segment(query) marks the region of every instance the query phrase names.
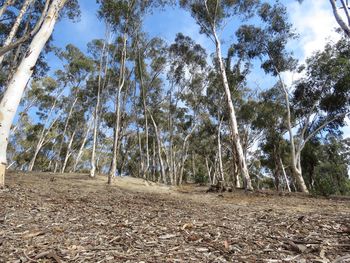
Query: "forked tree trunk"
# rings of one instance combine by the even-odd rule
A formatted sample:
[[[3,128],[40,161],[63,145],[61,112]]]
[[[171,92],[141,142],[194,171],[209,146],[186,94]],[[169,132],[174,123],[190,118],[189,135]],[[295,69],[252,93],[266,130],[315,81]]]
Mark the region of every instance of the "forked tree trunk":
[[[52,33],[60,11],[67,0],[53,0],[42,25],[30,44],[26,55],[21,62],[9,83],[7,88],[0,103],[0,187],[4,186],[5,167],[7,162],[6,157],[6,153],[11,126],[24,90],[33,72],[36,63],[41,52]]]
[[[283,163],[281,157],[280,160],[279,159],[281,167],[284,177],[287,187],[288,191],[291,192],[290,184],[289,183],[286,173]]]
[[[209,167],[209,164],[208,157],[205,158],[206,164],[206,165],[208,176],[209,182],[211,186],[213,183],[213,181],[211,177],[211,173],[212,167]]]
[[[240,171],[243,177],[244,181],[244,185],[247,190],[253,190],[251,180],[245,158],[238,131],[238,127],[235,110],[233,104],[231,96],[231,92],[229,87],[228,80],[226,74],[225,66],[222,59],[221,43],[216,33],[215,27],[213,25],[212,31],[215,39],[216,51],[216,55],[219,63],[221,75],[226,96],[227,102],[229,109],[230,125],[233,143],[232,147],[235,147],[237,155]]]
[[[167,182],[166,178],[166,174],[165,170],[164,163],[162,156],[162,146],[160,136],[157,125],[151,113],[150,116],[150,117],[152,121],[154,128],[156,137],[157,145],[158,156],[161,173],[161,177],[164,184],[168,183]]]
[[[197,126],[195,124],[194,126],[190,132],[185,138],[183,142],[182,148],[182,152],[181,156],[182,156],[180,164],[180,172],[178,180],[175,171],[175,183],[181,185],[183,181],[184,167],[185,169],[185,163],[188,157],[188,141],[191,136],[195,130]]]
[[[9,34],[4,42],[3,46],[8,46],[13,40],[17,32],[23,18],[28,8],[33,1],[34,0],[25,0],[25,1],[22,6],[21,10],[20,10],[14,23]],[[0,58],[0,65],[2,64],[4,57],[4,55],[1,55]]]
[[[64,173],[68,162],[68,160],[70,157],[72,153],[71,150],[72,150],[72,146],[76,132],[76,130],[73,131],[75,132],[73,132],[70,140],[68,145],[65,157],[61,171],[61,173]]]
[[[289,94],[287,88],[284,83],[281,75],[277,68],[275,67],[276,72],[277,72],[285,99],[286,108],[287,112],[287,126],[289,135],[290,145],[290,149],[292,164],[292,172],[293,176],[296,181],[298,187],[301,192],[307,193],[309,192],[302,176],[302,170],[300,165],[301,149],[302,148],[298,147],[298,152],[297,149],[293,133],[293,129],[291,121],[291,111],[290,107]]]

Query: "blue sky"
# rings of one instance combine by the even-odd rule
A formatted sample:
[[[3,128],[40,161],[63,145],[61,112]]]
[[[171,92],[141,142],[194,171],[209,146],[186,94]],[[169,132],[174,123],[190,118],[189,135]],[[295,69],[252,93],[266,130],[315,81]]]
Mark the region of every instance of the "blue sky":
[[[286,5],[292,23],[296,31],[300,35],[299,39],[289,44],[289,48],[297,55],[300,61],[303,61],[314,52],[323,48],[326,42],[330,40],[336,41],[340,36],[334,30],[337,25],[335,21],[328,1],[315,0],[304,0],[303,4],[299,4],[297,0],[282,0],[280,2]],[[70,42],[85,52],[87,43],[95,38],[104,38],[104,24],[97,17],[97,12],[98,6],[95,0],[79,0],[81,11],[81,18],[79,22],[74,23],[68,20],[59,21],[56,27],[53,35],[54,39],[54,44],[62,49]],[[199,34],[199,29],[195,22],[188,13],[178,8],[169,8],[162,10],[157,10],[145,18],[144,23],[144,29],[151,37],[155,36],[160,37],[170,43],[174,40],[176,33],[181,32],[191,37],[198,43],[207,49],[209,53],[213,51],[213,44],[203,35]],[[264,76],[260,70],[255,70],[250,74],[249,83],[255,87],[266,88],[266,86],[271,85],[271,79]],[[47,57],[48,63],[51,67],[51,73],[62,64],[52,53]],[[228,41],[232,40],[232,35],[226,33],[228,32],[234,32],[234,26],[230,26],[225,31],[224,40]],[[289,83],[299,77],[291,73],[284,74],[285,81]],[[350,135],[350,129],[348,126],[345,130],[347,135]]]

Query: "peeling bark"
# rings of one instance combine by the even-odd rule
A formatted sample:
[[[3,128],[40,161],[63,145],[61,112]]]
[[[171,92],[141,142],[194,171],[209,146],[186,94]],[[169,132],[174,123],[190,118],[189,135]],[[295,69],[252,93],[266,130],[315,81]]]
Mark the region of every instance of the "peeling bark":
[[[251,180],[245,158],[244,159],[244,154],[240,138],[239,136],[238,127],[235,110],[233,106],[232,97],[231,99],[231,94],[228,82],[225,67],[222,58],[221,43],[216,33],[215,27],[213,25],[212,30],[215,39],[216,51],[216,56],[218,60],[220,68],[220,71],[226,96],[227,102],[229,109],[230,125],[234,147],[235,147],[237,155],[240,171],[243,177],[244,181],[244,185],[247,190],[253,190]]]

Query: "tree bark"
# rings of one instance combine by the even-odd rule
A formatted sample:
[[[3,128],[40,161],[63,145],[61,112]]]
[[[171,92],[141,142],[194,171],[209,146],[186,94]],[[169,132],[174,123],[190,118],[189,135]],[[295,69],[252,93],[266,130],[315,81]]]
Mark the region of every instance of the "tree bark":
[[[223,168],[222,155],[221,138],[221,130],[222,122],[223,120],[221,119],[219,123],[218,130],[217,140],[218,146],[218,155],[219,169],[220,179],[221,181],[225,181]]]
[[[227,78],[226,73],[225,67],[222,59],[221,44],[214,27],[213,27],[212,31],[215,39],[216,51],[216,55],[219,63],[221,76],[222,78],[224,88],[228,106],[229,108],[230,125],[232,135],[233,143],[236,150],[240,171],[243,177],[244,181],[244,185],[247,190],[253,190],[252,184],[245,158],[244,157],[243,149],[241,143],[238,131],[238,127],[235,110],[234,109],[229,86]]]
[[[45,126],[43,128],[41,134],[39,138],[39,140],[36,146],[34,154],[29,164],[28,171],[32,171],[34,167],[37,156],[42,148],[45,144],[45,139],[48,134],[58,119],[58,115],[55,120],[51,123],[50,127],[46,129]]]
[[[41,52],[52,33],[59,14],[59,12],[66,2],[68,0],[53,0],[42,25],[30,44],[26,55],[21,62],[18,68],[10,81],[6,90],[0,103],[0,178],[4,177],[5,168],[7,163],[6,156],[9,135],[12,123],[22,96],[24,90],[33,72],[36,63]],[[1,178],[0,186],[1,188],[3,185],[3,180]]]
[[[96,103],[94,112],[93,131],[93,141],[91,157],[91,162],[90,177],[95,177],[96,169],[96,154],[97,142],[99,123],[100,104],[101,102],[102,82],[102,78],[103,62],[104,56],[106,56],[105,69],[104,67],[105,76],[106,78],[106,73],[108,66],[108,53],[106,53],[106,48],[109,31],[107,27],[106,32],[106,38],[103,44],[103,46],[100,60],[98,82],[98,86]]]
[[[287,125],[289,136],[290,143],[290,147],[292,162],[292,172],[297,184],[300,191],[303,192],[307,193],[309,192],[307,188],[304,180],[302,176],[302,171],[300,165],[300,153],[297,152],[296,149],[293,133],[293,128],[291,122],[291,113],[289,97],[288,91],[284,83],[281,75],[275,66],[275,69],[277,72],[285,99],[285,101],[287,112]]]
[[[56,172],[58,168],[58,163],[60,162],[60,158],[62,149],[66,134],[70,119],[73,112],[74,107],[78,100],[77,94],[76,93],[76,97],[69,110],[65,124],[64,129],[62,134],[62,138],[55,163],[54,173],[56,173]]]
[[[76,158],[75,161],[73,168],[73,172],[76,172],[78,164],[80,160],[83,153],[84,148],[88,137],[89,135],[90,130],[92,126],[92,122],[90,121],[89,125],[88,123],[88,127],[87,129],[82,143],[80,147]]]
[[[19,13],[14,23],[8,36],[4,42],[3,46],[8,46],[13,40],[17,32],[23,18],[28,8],[33,1],[34,0],[25,0]],[[0,58],[0,65],[2,64],[4,57],[4,55],[1,55]]]
[[[76,132],[76,130],[73,131],[75,132],[73,132],[67,148],[66,154],[63,165],[61,171],[61,173],[64,173],[67,165],[68,160],[71,155],[71,150],[74,139]]]
[[[161,171],[161,177],[164,184],[167,184],[165,169],[163,160],[162,155],[162,147],[160,139],[160,136],[157,125],[151,113],[150,116],[150,117],[152,121],[155,131],[156,138],[157,144],[158,157]]]
[[[279,159],[280,163],[284,177],[287,187],[289,192],[291,192],[290,184],[289,183],[286,173],[283,163],[281,158]]]
[[[125,82],[126,61],[127,51],[126,52],[127,44],[127,35],[128,34],[124,33],[123,40],[123,47],[122,52],[120,69],[119,80],[117,91],[117,96],[116,100],[117,100],[115,108],[116,114],[116,121],[114,129],[113,153],[110,171],[108,175],[108,184],[111,184],[112,177],[115,176],[116,172],[117,164],[118,146],[120,125],[120,108],[121,92],[124,86]]]
[[[337,22],[349,39],[350,37],[350,25],[345,22],[342,17],[339,13],[338,11],[338,7],[336,5],[336,0],[330,0],[330,4],[331,4],[334,16]],[[347,17],[349,19],[348,7],[346,6],[342,0],[340,1],[343,3],[343,7]]]

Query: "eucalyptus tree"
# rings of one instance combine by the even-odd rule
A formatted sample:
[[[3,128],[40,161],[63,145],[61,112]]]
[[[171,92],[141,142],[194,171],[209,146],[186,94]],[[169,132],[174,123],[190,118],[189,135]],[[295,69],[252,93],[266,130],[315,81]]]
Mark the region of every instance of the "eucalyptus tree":
[[[4,186],[5,169],[7,161],[6,159],[6,155],[8,140],[12,123],[14,118],[24,90],[33,72],[36,63],[40,55],[52,33],[56,22],[59,16],[60,12],[64,7],[66,3],[70,6],[75,6],[76,2],[75,0],[53,0],[48,2],[47,11],[43,11],[42,19],[39,20],[38,29],[29,36],[33,37],[31,40],[26,53],[19,64],[9,82],[0,102],[0,187]]]
[[[65,63],[62,70],[56,71],[57,78],[64,90],[66,87],[69,91],[66,98],[64,98],[64,103],[62,104],[63,110],[62,120],[64,124],[61,135],[59,147],[57,151],[57,157],[55,161],[55,166],[54,171],[55,173],[60,165],[61,169],[64,165],[59,159],[61,155],[61,151],[66,139],[66,133],[69,125],[77,121],[71,118],[76,109],[77,104],[84,103],[81,100],[82,96],[81,96],[84,91],[84,86],[86,86],[86,82],[88,77],[93,73],[94,69],[94,65],[92,60],[85,55],[76,47],[70,44],[66,46],[65,50],[60,52],[59,56]],[[80,111],[80,114],[84,115],[84,111]]]
[[[110,27],[107,22],[106,25],[105,40],[95,40],[89,43],[89,51],[93,56],[98,69],[97,83],[92,81],[90,82],[94,88],[96,100],[94,109],[93,118],[93,142],[91,156],[91,162],[90,177],[94,177],[96,170],[96,153],[99,131],[101,115],[101,105],[106,100],[103,100],[104,91],[109,84],[110,76],[108,73],[111,66],[110,64],[110,60],[114,59],[115,52],[117,49],[110,44],[111,39],[111,35]]]
[[[350,38],[350,8],[349,1],[347,0],[340,0],[340,5],[338,6],[336,2],[336,0],[329,0],[333,11],[334,16],[337,22],[341,28],[348,38]]]
[[[264,28],[251,25],[246,25],[241,27],[237,34],[239,43],[236,47],[241,56],[247,58],[259,58],[263,61],[261,65],[265,72],[277,77],[278,81],[277,85],[284,96],[286,112],[285,120],[289,137],[293,176],[296,181],[300,191],[309,192],[302,176],[302,168],[300,163],[302,150],[307,142],[321,131],[330,127],[339,127],[343,122],[348,110],[348,90],[344,84],[347,78],[348,66],[347,58],[349,45],[347,40],[342,40],[334,46],[328,45],[325,50],[308,59],[305,72],[306,76],[295,84],[292,98],[290,94],[291,89],[284,81],[282,73],[289,71],[297,71],[296,62],[286,49],[287,41],[295,36],[287,19],[287,14],[285,8],[278,4],[274,6],[263,4],[259,11],[260,17],[265,24]],[[298,128],[297,134],[294,134],[294,127]],[[299,68],[300,72],[304,68]]]
[[[111,183],[111,178],[115,175],[117,166],[117,157],[120,127],[120,122],[121,114],[120,110],[121,102],[121,91],[126,88],[125,84],[127,76],[127,63],[130,52],[128,52],[128,39],[135,37],[143,18],[146,13],[151,11],[153,7],[155,8],[163,5],[171,1],[159,0],[150,1],[132,0],[127,1],[119,0],[102,0],[99,12],[99,14],[105,21],[111,25],[113,31],[119,34],[116,38],[119,47],[119,51],[117,55],[117,59],[119,64],[118,82],[115,88],[116,89],[115,116],[116,120],[115,123],[114,132],[113,155],[108,179],[108,183]]]
[[[39,135],[37,141],[33,147],[34,150],[30,161],[28,167],[28,171],[32,171],[34,167],[37,157],[40,151],[43,147],[46,144],[51,141],[50,135],[53,129],[57,123],[60,116],[59,112],[62,95],[64,90],[58,84],[54,79],[50,78],[46,78],[40,81],[35,82],[31,85],[39,85],[41,89],[37,88],[33,88],[36,90],[40,90],[42,92],[36,92],[35,95],[37,97],[35,106],[38,108],[37,114],[43,123],[39,123],[38,126],[41,130],[40,129]]]
[[[153,94],[159,92],[160,86],[160,77],[165,73],[167,62],[166,56],[167,54],[167,48],[163,40],[156,38],[148,39],[146,35],[140,32],[139,32],[134,40],[133,47],[134,48],[133,57],[135,61],[134,66],[135,68],[134,73],[136,81],[136,88],[139,94],[137,102],[135,97],[135,114],[138,114],[136,123],[138,127],[138,129],[143,129],[145,135],[141,136],[141,130],[138,131],[139,142],[140,164],[141,173],[143,178],[147,178],[149,175],[150,161],[151,158],[150,153],[150,129],[149,125],[150,119],[149,105],[151,104]],[[145,140],[141,140],[143,136]]]
[[[223,29],[226,24],[233,18],[237,18],[241,15],[249,15],[250,11],[254,9],[258,2],[257,0],[243,1],[231,1],[209,0],[202,1],[196,0],[181,0],[180,2],[181,6],[191,11],[192,16],[194,17],[200,27],[202,33],[209,37],[215,45],[216,49],[216,56],[219,66],[219,71],[221,75],[224,89],[229,110],[231,135],[233,139],[233,143],[232,147],[234,147],[239,161],[239,167],[244,180],[245,189],[253,190],[246,161],[244,155],[239,134],[236,113],[233,103],[224,62],[222,56],[221,40],[218,34],[219,30]]]
[[[25,0],[21,8],[13,25],[6,39],[3,44],[3,46],[8,46],[13,40],[16,34],[24,16],[26,12],[29,7],[34,1],[35,0]],[[1,65],[4,58],[4,55],[1,55],[0,58],[0,65]]]
[[[182,33],[178,33],[173,44],[169,48],[169,60],[170,66],[168,74],[168,79],[171,83],[171,87],[168,92],[169,96],[169,154],[168,152],[170,165],[169,169],[173,184],[181,184],[184,170],[184,166],[188,156],[187,151],[189,140],[196,127],[196,124],[200,121],[199,116],[204,111],[203,96],[207,78],[208,66],[206,61],[207,57],[206,50],[188,36],[184,36]],[[182,140],[178,151],[176,151],[175,139],[179,144]],[[180,107],[181,103],[184,106]]]
[[[25,57],[28,46],[34,34],[29,34],[36,24],[36,31],[42,23],[41,19],[46,15],[49,2],[46,2],[37,0],[35,1],[13,1],[10,8],[7,9],[3,18],[0,23],[0,33],[1,51],[7,48],[7,52],[2,52],[0,56],[2,63],[0,63],[1,70],[0,79],[0,98],[5,89],[13,75],[21,60]],[[46,63],[42,54],[41,53],[33,70],[33,77],[43,76],[46,72],[48,68]],[[44,52],[48,52],[50,49],[51,43],[50,39],[46,45]],[[17,40],[22,39],[26,34],[26,40],[18,42]]]
[[[262,151],[260,158],[262,166],[272,171],[276,190],[280,190],[283,180],[288,189],[289,186],[289,181],[285,172],[284,164],[289,158],[288,150],[289,148],[288,141],[282,137],[287,132],[287,124],[285,120],[286,110],[284,104],[284,99],[283,95],[280,91],[278,85],[261,93],[255,108],[257,114],[255,119],[251,122],[255,130],[262,131],[262,137],[259,143],[259,146]]]

